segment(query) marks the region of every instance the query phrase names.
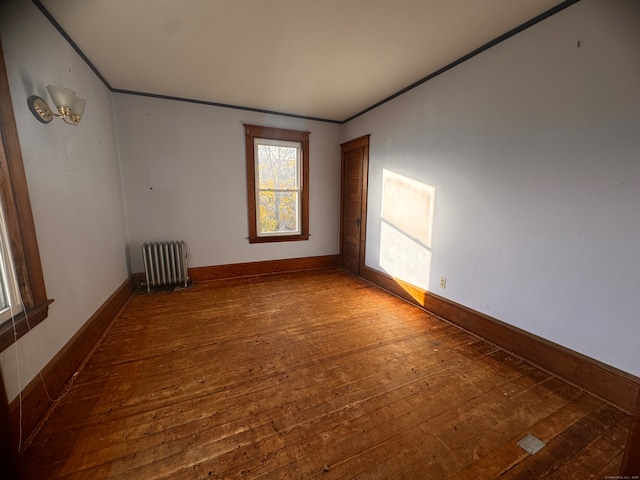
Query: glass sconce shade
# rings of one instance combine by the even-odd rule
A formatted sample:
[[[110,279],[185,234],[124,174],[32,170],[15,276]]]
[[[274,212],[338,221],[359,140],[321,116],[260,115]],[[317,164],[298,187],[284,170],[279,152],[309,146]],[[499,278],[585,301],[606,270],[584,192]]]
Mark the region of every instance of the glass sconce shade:
[[[83,115],[85,107],[86,101],[76,96],[73,100],[71,107],[71,113],[80,117]]]
[[[56,107],[71,107],[73,103],[75,97],[75,93],[73,90],[60,86],[52,86],[50,85],[46,87]]]

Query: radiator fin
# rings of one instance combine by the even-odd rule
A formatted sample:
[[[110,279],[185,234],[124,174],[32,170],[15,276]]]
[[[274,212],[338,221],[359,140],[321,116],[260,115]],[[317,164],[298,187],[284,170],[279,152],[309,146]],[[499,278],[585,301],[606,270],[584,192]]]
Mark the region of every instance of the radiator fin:
[[[188,275],[187,262],[187,253],[184,241],[167,241],[163,242],[144,243],[142,247],[142,251],[146,282],[146,288],[147,292],[154,290],[164,290],[177,287],[188,287],[191,283]]]

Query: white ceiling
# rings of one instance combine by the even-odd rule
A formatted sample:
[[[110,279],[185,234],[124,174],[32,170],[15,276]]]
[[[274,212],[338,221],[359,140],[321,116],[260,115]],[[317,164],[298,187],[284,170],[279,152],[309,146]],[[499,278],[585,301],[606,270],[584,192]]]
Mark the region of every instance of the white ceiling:
[[[379,102],[559,4],[561,0],[40,0],[42,4],[113,89],[184,98],[338,121],[342,121]]]

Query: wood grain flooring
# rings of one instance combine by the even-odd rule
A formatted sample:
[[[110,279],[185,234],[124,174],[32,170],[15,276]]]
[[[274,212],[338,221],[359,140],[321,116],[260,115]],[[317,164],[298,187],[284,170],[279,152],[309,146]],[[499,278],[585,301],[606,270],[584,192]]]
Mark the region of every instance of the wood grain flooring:
[[[118,317],[65,396],[56,405],[46,423],[22,455],[27,479],[99,479],[108,478],[147,479],[253,478],[294,479],[495,479],[601,479],[618,474],[631,417],[614,407],[385,292],[340,268],[211,282],[181,291],[134,296]],[[530,432],[547,444],[541,451],[532,456],[515,443]]]

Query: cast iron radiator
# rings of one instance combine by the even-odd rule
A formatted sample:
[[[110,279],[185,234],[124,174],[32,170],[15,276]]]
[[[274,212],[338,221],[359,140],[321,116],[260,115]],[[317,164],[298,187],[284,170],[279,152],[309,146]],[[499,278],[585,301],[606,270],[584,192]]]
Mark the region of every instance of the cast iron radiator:
[[[144,243],[142,247],[142,251],[144,266],[147,292],[154,290],[168,290],[179,287],[185,288],[190,286],[190,281],[187,268],[187,253],[184,241],[164,241],[166,242]]]

